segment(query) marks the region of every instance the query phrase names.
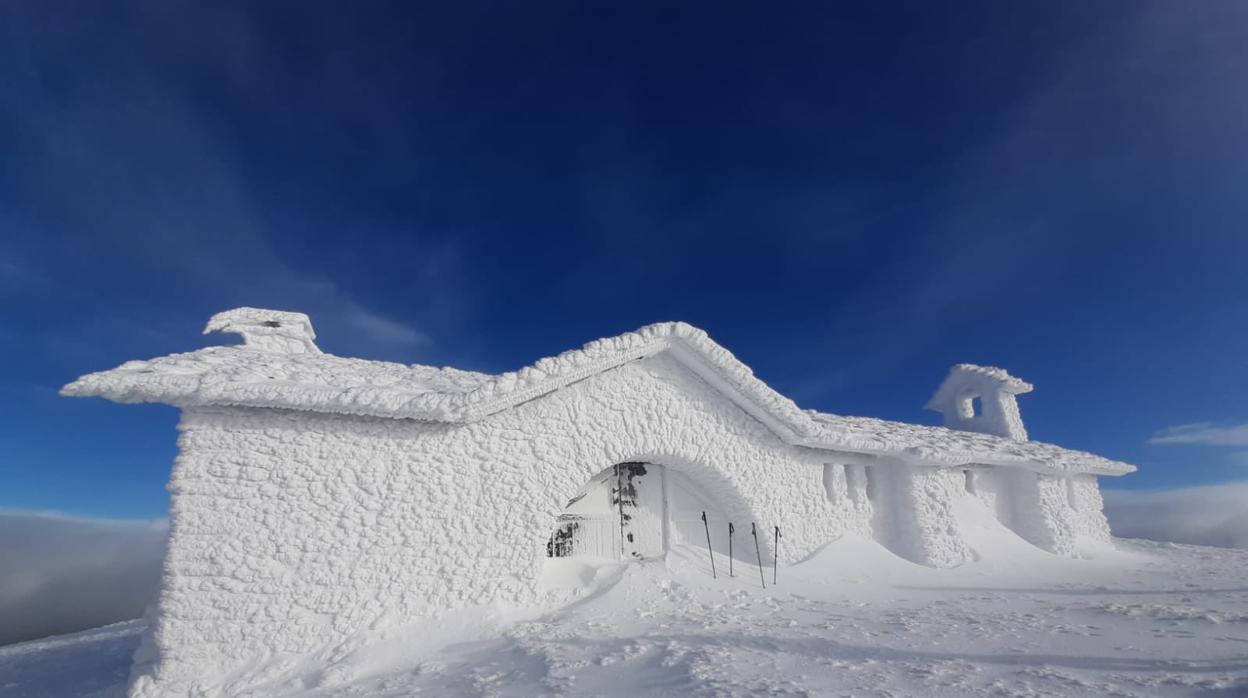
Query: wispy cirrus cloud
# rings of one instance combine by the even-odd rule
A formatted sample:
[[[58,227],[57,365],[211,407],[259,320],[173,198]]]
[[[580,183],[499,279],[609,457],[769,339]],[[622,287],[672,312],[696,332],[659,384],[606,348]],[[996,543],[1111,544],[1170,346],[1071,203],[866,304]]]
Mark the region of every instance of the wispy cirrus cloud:
[[[1201,422],[1170,427],[1160,430],[1148,439],[1148,443],[1156,445],[1169,444],[1205,445],[1212,446],[1248,446],[1248,423],[1228,426],[1220,426],[1207,422]]]
[[[187,348],[188,329],[218,311],[245,305],[308,312],[326,351],[378,354],[369,358],[419,359],[441,318],[461,318],[465,294],[457,245],[408,222],[393,232],[364,213],[329,219],[306,197],[289,197],[289,192],[322,185],[321,180],[292,176],[287,186],[269,187],[282,177],[256,176],[256,150],[239,141],[220,105],[205,110],[203,94],[178,77],[178,70],[193,70],[215,89],[235,94],[278,123],[293,117],[262,76],[274,67],[257,12],[215,9],[192,10],[193,19],[164,11],[160,3],[139,2],[116,18],[118,32],[97,33],[104,16],[91,13],[56,19],[54,32],[45,32],[49,19],[33,8],[0,7],[0,35],[10,38],[18,69],[9,88],[0,93],[0,108],[19,136],[6,156],[32,193],[29,205],[0,209],[0,294],[39,299],[22,319],[48,350],[85,366],[95,361],[98,336],[117,326],[163,335],[128,342],[113,355]],[[370,105],[325,111],[329,130],[377,136],[397,159],[411,125],[387,97],[387,84],[350,79]],[[53,85],[47,78],[75,60],[76,46],[97,41],[103,64],[91,78]],[[377,288],[369,242],[389,241],[387,257],[404,272],[402,289]],[[188,53],[170,48],[186,44],[204,49]]]
[[[1248,467],[1248,450],[1243,451],[1236,451],[1229,454],[1227,461],[1233,465],[1239,466]]]
[[[351,304],[347,311],[347,323],[369,338],[378,342],[417,347],[426,346],[432,343],[430,336],[399,322],[384,317],[358,306]]]

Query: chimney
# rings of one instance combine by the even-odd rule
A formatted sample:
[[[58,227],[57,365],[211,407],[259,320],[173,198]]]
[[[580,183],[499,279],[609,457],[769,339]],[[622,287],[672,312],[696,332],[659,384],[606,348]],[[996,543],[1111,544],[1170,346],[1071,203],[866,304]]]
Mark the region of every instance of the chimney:
[[[308,316],[302,313],[243,307],[219,313],[211,317],[204,331],[205,335],[215,331],[242,334],[245,348],[274,353],[322,353],[314,343],[315,335]]]

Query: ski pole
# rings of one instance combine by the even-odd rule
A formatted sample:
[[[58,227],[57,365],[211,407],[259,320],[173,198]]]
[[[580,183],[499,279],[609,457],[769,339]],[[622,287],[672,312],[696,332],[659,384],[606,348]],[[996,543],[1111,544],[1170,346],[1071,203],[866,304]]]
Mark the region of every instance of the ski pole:
[[[728,525],[729,539],[729,550],[730,578],[734,576],[733,573],[733,535],[735,532],[734,526],[730,521]]]
[[[778,566],[778,540],[782,537],[778,526],[775,526],[775,541],[773,567],[773,585],[777,584]]]
[[[756,547],[756,554],[758,561],[760,576],[760,581],[765,590],[765,579],[761,559],[761,555],[756,528],[756,525],[753,521],[751,526],[753,535]]]
[[[620,559],[627,559],[625,547],[625,522],[623,508],[623,496],[622,473],[619,463],[615,467],[616,480],[616,502],[618,506],[620,534]]]
[[[717,578],[714,562],[713,552],[709,530],[709,526],[705,510],[702,513],[702,518],[706,532],[708,547],[708,554],[710,558],[713,576],[713,578]]]

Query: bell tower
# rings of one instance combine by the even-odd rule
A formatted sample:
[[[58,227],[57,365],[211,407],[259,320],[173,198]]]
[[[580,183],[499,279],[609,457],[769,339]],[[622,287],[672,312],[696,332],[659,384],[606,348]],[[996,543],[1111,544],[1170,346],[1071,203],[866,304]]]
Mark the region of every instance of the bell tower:
[[[943,413],[945,426],[953,429],[997,435],[1019,441],[1027,441],[1028,437],[1017,404],[1016,395],[1031,392],[1034,386],[1011,375],[1003,369],[966,364],[960,364],[953,367],[940,387],[926,405],[926,409]]]

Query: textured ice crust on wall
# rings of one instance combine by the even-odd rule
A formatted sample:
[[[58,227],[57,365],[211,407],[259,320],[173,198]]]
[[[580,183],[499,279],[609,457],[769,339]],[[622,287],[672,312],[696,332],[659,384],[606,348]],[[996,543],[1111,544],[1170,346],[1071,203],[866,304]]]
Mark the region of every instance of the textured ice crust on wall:
[[[199,681],[257,661],[307,652],[346,641],[357,630],[413,620],[429,610],[491,603],[526,604],[536,600],[546,541],[563,506],[592,477],[617,462],[644,461],[665,465],[691,480],[733,520],[780,526],[786,534],[780,561],[795,561],[848,530],[865,530],[853,509],[828,507],[819,453],[787,445],[670,357],[656,356],[604,373],[479,423],[449,424],[239,408],[200,408],[185,411],[171,491],[171,546],[156,621],[135,674],[134,696],[155,696],[215,690]]]
[[[538,581],[547,542],[562,507],[594,476],[620,462],[655,463],[679,474],[708,506],[746,530],[751,522],[785,531],[780,562],[796,561],[842,535],[872,537],[904,558],[935,567],[954,567],[977,556],[974,534],[987,521],[1010,542],[1072,557],[1109,540],[1096,476],[1130,473],[1134,466],[1026,439],[1025,431],[997,434],[903,423],[802,411],[699,329],[680,323],[663,323],[592,343],[517,371],[495,376],[452,369],[343,358],[320,353],[309,320],[301,314],[247,308],[215,315],[207,329],[240,333],[245,342],[142,361],[82,377],[62,390],[66,395],[97,395],[124,402],[163,402],[183,407],[179,452],[171,481],[171,536],[160,597],[134,665],[134,696],[239,694],[250,686],[229,677],[311,652],[344,651],[365,632],[412,621],[434,610],[496,603],[513,606],[540,600]],[[997,369],[956,367],[947,383],[959,411],[970,393],[1004,383],[1012,396],[1027,385]],[[971,388],[954,374],[980,381]]]
[[[963,528],[969,523],[960,517],[960,499],[969,498],[1018,537],[1050,553],[1076,558],[1110,543],[1111,537],[1095,475],[1060,477],[1011,468],[976,466],[965,468],[916,467],[899,460],[866,466],[869,480],[871,536],[896,554],[917,563],[937,567],[954,567],[976,558],[977,552],[967,543]]]
[[[321,354],[314,342],[315,334],[308,316],[302,313],[243,307],[220,313],[211,317],[204,330],[204,335],[213,332],[235,333],[241,335],[246,347],[266,351],[285,353],[304,353]]]

